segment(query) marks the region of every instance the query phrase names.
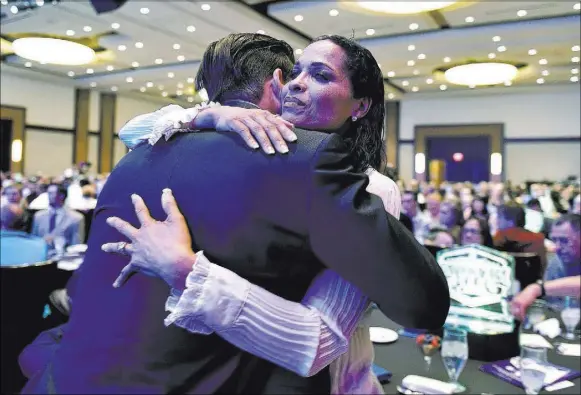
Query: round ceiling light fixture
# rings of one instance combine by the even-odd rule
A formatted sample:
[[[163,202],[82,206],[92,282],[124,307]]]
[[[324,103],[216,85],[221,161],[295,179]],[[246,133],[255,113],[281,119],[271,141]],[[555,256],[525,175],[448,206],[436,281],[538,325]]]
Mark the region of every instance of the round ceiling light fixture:
[[[453,84],[467,86],[486,86],[495,85],[511,81],[517,76],[519,69],[525,66],[524,64],[513,64],[505,62],[477,61],[472,61],[467,63],[454,65],[444,68],[437,69],[436,71],[444,73],[444,76],[447,81]]]
[[[392,14],[414,14],[436,10],[444,8],[456,3],[458,1],[435,1],[417,2],[401,1],[397,2],[369,1],[357,1],[360,7],[371,11]]]
[[[93,61],[95,57],[95,51],[87,46],[76,42],[63,39],[44,37],[23,37],[12,42],[12,47],[16,55],[26,59],[48,64],[65,65],[82,65],[87,64]]]

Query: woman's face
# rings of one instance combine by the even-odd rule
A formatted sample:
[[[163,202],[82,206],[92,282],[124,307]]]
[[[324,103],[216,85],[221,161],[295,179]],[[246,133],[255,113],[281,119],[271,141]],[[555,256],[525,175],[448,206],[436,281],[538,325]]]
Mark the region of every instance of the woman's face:
[[[342,127],[349,118],[354,115],[357,110],[360,100],[353,99],[350,79],[344,67],[346,56],[342,48],[327,39],[310,44],[306,48],[294,67],[291,76],[292,80],[284,86],[282,96],[282,117],[297,126],[309,129],[327,131],[336,130]]]
[[[483,242],[481,234],[481,230],[480,225],[477,220],[473,219],[467,221],[462,229],[461,240],[461,245],[476,244],[482,244]]]
[[[473,208],[476,213],[482,213],[484,209],[484,204],[482,200],[476,199],[473,202]]]

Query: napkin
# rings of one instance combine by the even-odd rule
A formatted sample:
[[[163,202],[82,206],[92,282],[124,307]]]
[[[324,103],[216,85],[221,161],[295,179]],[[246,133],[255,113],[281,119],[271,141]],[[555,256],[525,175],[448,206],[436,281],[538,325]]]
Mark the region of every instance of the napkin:
[[[449,383],[425,377],[421,376],[413,375],[407,375],[402,381],[402,386],[414,392],[419,392],[423,394],[429,395],[446,394],[453,394],[456,388],[454,384]]]
[[[537,334],[520,334],[519,341],[519,345],[523,346],[552,349],[553,347],[546,339],[541,336]]]
[[[561,334],[560,324],[559,320],[555,318],[551,318],[533,326],[534,330],[544,336],[546,336],[552,339],[556,337]]]
[[[562,355],[569,356],[573,356],[580,357],[581,355],[581,344],[574,344],[562,343],[557,346],[557,352]]]

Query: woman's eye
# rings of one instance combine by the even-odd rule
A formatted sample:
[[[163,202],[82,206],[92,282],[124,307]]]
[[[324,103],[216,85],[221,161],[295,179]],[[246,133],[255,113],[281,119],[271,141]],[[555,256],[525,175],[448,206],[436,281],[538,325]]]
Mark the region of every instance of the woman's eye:
[[[315,75],[318,80],[325,81],[329,81],[328,75],[327,77],[324,73],[316,73],[316,75]]]

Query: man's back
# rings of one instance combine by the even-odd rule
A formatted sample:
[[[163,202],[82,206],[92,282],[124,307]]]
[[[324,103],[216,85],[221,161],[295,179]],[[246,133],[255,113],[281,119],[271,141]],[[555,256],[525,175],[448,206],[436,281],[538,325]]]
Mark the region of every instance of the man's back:
[[[145,144],[126,155],[110,176],[97,204],[86,258],[80,269],[68,331],[50,369],[57,392],[144,393],[193,392],[208,393],[218,388],[235,368],[241,352],[215,335],[193,335],[177,327],[164,327],[164,306],[170,288],[160,279],[136,275],[122,288],[114,289],[111,284],[129,259],[125,257],[107,255],[99,249],[103,243],[117,240],[121,237],[105,223],[107,217],[118,216],[138,225],[130,197],[132,193],[140,194],[156,219],[165,218],[160,202],[162,188],[171,188],[188,223],[196,250],[202,249],[210,259],[285,298],[299,302],[313,278],[322,266],[309,248],[307,225],[311,219],[307,217],[311,160],[326,135],[310,132],[299,132],[300,142],[289,156],[270,156],[244,148],[237,137],[209,132],[176,136],[168,142],[162,141],[152,147]],[[225,369],[212,379],[208,376]]]

